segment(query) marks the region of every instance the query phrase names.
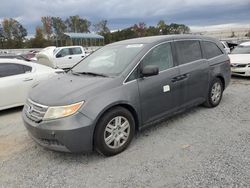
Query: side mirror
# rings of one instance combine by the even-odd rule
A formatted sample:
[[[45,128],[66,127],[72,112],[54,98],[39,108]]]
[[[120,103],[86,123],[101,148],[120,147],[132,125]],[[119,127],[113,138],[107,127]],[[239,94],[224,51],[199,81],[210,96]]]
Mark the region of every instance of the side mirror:
[[[141,73],[143,77],[148,77],[156,75],[160,74],[159,73],[159,68],[156,66],[152,65],[148,65],[146,66],[141,69]]]

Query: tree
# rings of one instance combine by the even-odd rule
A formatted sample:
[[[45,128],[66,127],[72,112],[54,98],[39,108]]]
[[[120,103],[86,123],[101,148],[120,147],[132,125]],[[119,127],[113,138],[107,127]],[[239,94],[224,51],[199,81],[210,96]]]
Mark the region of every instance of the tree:
[[[157,25],[158,26],[156,26],[159,32],[159,34],[169,34],[169,26],[162,20],[160,20]]]
[[[140,24],[135,24],[133,28],[133,29],[137,34],[138,37],[142,37],[145,36],[146,31],[147,29],[146,24],[143,22],[138,23]]]
[[[104,35],[110,32],[110,31],[107,25],[108,21],[106,20],[102,20],[97,23],[93,25],[94,29],[95,32],[101,35]]]
[[[160,33],[158,29],[159,28],[153,27],[155,26],[151,26],[147,28],[149,29],[146,30],[146,36],[153,36],[161,34]]]
[[[91,23],[91,22],[86,19],[84,19],[80,18],[77,14],[76,16],[71,16],[68,18],[67,18],[65,22],[67,26],[67,30],[70,32],[81,33],[86,32],[90,32],[89,27],[90,29]]]
[[[1,23],[0,25],[0,37],[1,47],[4,48],[4,38],[5,40],[3,29]]]
[[[59,17],[53,17],[51,18],[52,20],[52,26],[56,35],[60,37],[61,36],[62,36],[65,31],[66,33],[67,26],[66,26],[64,21]]]
[[[43,25],[43,31],[47,39],[50,40],[51,38],[52,32],[53,34],[52,27],[52,18],[49,16],[45,16],[47,17],[41,17],[41,21]]]
[[[56,45],[59,39],[61,42],[62,45],[62,40],[64,33],[65,31],[66,33],[67,26],[66,26],[64,21],[59,17],[52,17],[52,26],[54,30],[55,36]]]
[[[7,48],[17,48],[22,47],[23,43],[23,41],[27,35],[27,30],[16,20],[12,18],[8,19],[4,19],[2,22],[2,25],[3,35],[7,41]]]
[[[188,33],[190,32],[190,28],[183,24],[181,24],[171,23],[169,26],[169,32],[170,30],[169,34],[183,34]]]
[[[44,38],[43,29],[40,27],[36,27],[36,31],[35,38],[31,39],[30,44],[31,42],[31,47],[34,48],[43,48],[47,46],[48,46],[48,41]]]

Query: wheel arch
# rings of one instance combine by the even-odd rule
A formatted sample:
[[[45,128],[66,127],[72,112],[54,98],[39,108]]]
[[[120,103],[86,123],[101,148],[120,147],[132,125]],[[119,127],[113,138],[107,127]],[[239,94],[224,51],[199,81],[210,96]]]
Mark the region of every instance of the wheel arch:
[[[216,75],[215,78],[217,78],[221,80],[223,87],[223,91],[225,88],[225,81],[224,77],[220,74]]]
[[[120,107],[124,108],[129,111],[132,115],[134,119],[135,123],[135,130],[137,131],[139,130],[140,122],[139,114],[135,108],[130,104],[124,102],[118,103],[112,104],[110,105],[100,112],[96,119],[95,124],[94,131],[93,133],[94,135],[97,127],[97,125],[102,116],[108,111],[116,107]],[[94,143],[94,136],[93,138],[93,145]]]

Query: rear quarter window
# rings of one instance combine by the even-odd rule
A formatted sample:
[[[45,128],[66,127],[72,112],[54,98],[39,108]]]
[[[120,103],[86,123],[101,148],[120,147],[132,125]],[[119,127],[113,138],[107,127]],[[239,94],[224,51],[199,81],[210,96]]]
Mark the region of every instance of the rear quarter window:
[[[32,67],[24,65],[23,64],[24,71],[25,73],[32,72]]]
[[[176,50],[178,58],[179,64],[185,64],[194,61],[202,59],[202,56],[200,42],[197,40],[186,40],[182,41],[177,41],[175,42]]]
[[[204,41],[203,43],[204,49],[207,59],[210,59],[221,55],[224,53],[221,50],[214,42]]]

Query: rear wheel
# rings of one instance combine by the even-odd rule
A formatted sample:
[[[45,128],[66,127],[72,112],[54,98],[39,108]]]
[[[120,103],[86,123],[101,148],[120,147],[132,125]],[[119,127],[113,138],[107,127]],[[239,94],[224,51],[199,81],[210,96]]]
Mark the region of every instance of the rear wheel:
[[[131,141],[134,135],[135,129],[135,124],[134,119],[132,115],[127,109],[120,107],[116,107],[106,112],[100,119],[98,123],[95,131],[94,140],[95,149],[100,153],[106,156],[110,156],[115,155],[123,151],[127,148]]]
[[[214,107],[218,106],[222,98],[223,92],[223,86],[222,82],[219,78],[215,78],[211,83],[209,89],[209,91],[206,102],[205,101],[204,105],[211,108]]]

